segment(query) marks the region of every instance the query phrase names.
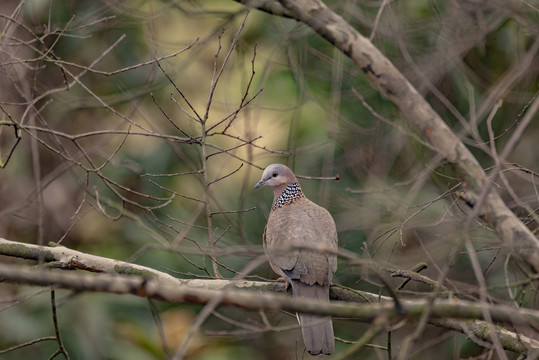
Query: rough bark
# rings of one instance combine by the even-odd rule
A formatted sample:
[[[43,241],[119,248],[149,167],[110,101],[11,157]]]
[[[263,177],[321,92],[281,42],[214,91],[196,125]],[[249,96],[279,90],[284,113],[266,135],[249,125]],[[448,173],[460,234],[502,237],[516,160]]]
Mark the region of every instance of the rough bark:
[[[148,267],[83,253],[60,246],[47,247],[15,242],[0,238],[0,255],[37,261],[41,259],[43,264],[33,267],[0,263],[0,281],[67,289],[78,292],[88,291],[115,294],[128,294],[170,302],[188,302],[202,304],[218,299],[219,304],[251,310],[261,310],[276,311],[281,310],[351,318],[366,322],[379,321],[390,323],[404,319],[417,320],[426,309],[431,309],[429,324],[465,333],[486,342],[490,341],[487,323],[483,319],[485,305],[457,299],[438,299],[431,303],[429,299],[408,300],[402,301],[403,309],[396,310],[392,298],[373,293],[350,289],[337,285],[331,285],[330,299],[341,301],[329,303],[294,299],[288,296],[272,294],[286,291],[286,285],[280,281],[271,283],[258,281],[215,279],[180,279]],[[500,305],[488,305],[487,309],[493,321],[535,328],[539,327],[539,311]],[[523,335],[515,333],[497,325],[494,329],[499,335],[505,349],[523,354],[539,354],[539,342]],[[89,271],[83,272],[66,271],[75,269]]]
[[[515,253],[532,267],[535,272],[539,272],[539,241],[505,204],[497,192],[491,187],[492,183],[477,160],[463,143],[429,104],[396,67],[366,38],[319,0],[235,0],[248,7],[255,8],[279,16],[291,18],[305,24],[336,47],[357,64],[382,93],[398,107],[406,120],[426,139],[432,148],[455,167],[469,198],[476,202],[476,206],[481,209],[481,215],[490,222],[498,237],[505,245],[514,249]],[[537,109],[528,109],[532,116]],[[532,46],[537,47],[537,42]]]

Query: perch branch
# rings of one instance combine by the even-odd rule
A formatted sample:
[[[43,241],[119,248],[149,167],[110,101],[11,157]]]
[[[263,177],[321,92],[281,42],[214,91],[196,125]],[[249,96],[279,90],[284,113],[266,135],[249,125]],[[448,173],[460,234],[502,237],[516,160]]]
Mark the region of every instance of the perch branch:
[[[356,319],[370,323],[380,316],[392,321],[403,319],[418,319],[426,308],[432,304],[426,299],[404,300],[405,315],[397,314],[391,298],[372,293],[351,289],[338,285],[331,285],[331,298],[339,301],[328,304],[321,304],[315,301],[298,301],[281,294],[273,294],[269,292],[286,292],[285,283],[239,280],[215,279],[180,279],[148,267],[83,253],[60,246],[47,247],[10,241],[0,238],[0,254],[8,256],[32,260],[43,259],[49,269],[33,268],[23,266],[0,264],[0,281],[68,289],[78,292],[85,291],[105,292],[116,294],[128,294],[171,302],[188,302],[200,304],[206,304],[213,299],[220,298],[219,304],[254,310],[264,310],[275,311],[279,310],[309,312]],[[511,324],[527,324],[532,328],[539,328],[539,311],[499,305],[488,305],[454,299],[437,299],[432,306],[430,324],[473,335],[478,339],[489,342],[489,334],[484,331],[486,322],[482,320],[485,307],[494,321]],[[494,330],[499,333],[502,344],[505,349],[522,353],[539,351],[539,342],[497,326]],[[87,273],[50,269],[53,268],[86,270],[93,273]]]

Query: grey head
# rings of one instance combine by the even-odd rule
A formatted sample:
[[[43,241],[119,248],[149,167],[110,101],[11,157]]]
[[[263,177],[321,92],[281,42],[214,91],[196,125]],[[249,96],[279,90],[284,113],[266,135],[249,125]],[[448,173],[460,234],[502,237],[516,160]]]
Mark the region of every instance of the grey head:
[[[276,188],[286,187],[289,184],[298,182],[296,178],[292,171],[286,166],[282,164],[272,164],[267,166],[263,173],[260,181],[256,184],[254,188],[257,189],[262,186],[269,186],[275,191]]]
[[[257,189],[263,186],[268,186],[273,189],[274,195],[274,201],[278,199],[282,192],[286,189],[289,184],[293,184],[298,182],[296,177],[292,171],[286,166],[282,164],[272,164],[267,166],[263,173],[260,181],[256,184],[254,188]]]

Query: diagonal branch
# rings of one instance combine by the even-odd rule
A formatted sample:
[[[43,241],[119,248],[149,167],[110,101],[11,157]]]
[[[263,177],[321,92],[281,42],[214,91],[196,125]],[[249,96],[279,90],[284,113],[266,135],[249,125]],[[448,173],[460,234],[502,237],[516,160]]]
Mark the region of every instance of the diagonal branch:
[[[533,234],[504,203],[498,193],[492,188],[487,176],[478,161],[421,95],[395,66],[365,37],[356,30],[341,17],[328,8],[321,0],[235,0],[245,5],[279,16],[290,17],[305,24],[336,47],[356,63],[376,86],[381,93],[396,105],[407,120],[429,143],[436,151],[455,167],[469,196],[477,200],[484,199],[482,203],[475,205],[484,207],[483,213],[493,226],[500,240],[506,245],[510,247],[537,272],[539,272],[539,241]]]

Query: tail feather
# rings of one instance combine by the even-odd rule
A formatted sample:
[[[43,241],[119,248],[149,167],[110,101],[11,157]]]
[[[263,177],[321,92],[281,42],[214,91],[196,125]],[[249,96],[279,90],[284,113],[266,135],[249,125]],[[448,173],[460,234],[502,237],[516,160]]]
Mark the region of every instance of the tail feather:
[[[328,355],[333,353],[334,349],[334,335],[333,331],[332,320],[330,316],[322,316],[310,314],[298,313],[297,316],[302,329],[302,333],[305,345],[308,352],[313,355],[324,354]],[[329,285],[309,285],[296,280],[292,280],[293,293],[295,298],[306,298],[323,302],[329,302]]]

